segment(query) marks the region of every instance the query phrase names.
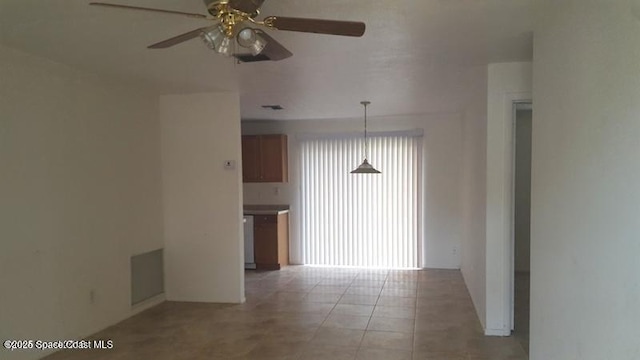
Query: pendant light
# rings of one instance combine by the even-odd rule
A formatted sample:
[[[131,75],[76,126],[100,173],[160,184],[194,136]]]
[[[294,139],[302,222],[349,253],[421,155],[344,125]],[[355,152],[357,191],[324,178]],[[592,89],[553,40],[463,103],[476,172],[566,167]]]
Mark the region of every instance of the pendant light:
[[[360,165],[354,170],[350,172],[353,174],[377,174],[382,173],[377,170],[369,163],[367,158],[368,156],[368,149],[367,126],[367,106],[371,103],[368,101],[362,101],[361,103],[364,107],[364,159],[361,165]]]

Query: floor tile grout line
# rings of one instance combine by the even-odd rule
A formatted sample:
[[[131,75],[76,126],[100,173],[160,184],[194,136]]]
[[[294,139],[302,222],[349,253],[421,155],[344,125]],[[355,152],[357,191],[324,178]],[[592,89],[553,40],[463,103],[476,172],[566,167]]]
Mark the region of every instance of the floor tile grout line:
[[[371,319],[372,318],[378,303],[382,289],[381,289],[376,300],[376,302],[373,307],[373,309],[366,326],[361,339],[360,338],[360,343],[356,352],[356,358],[357,360],[359,352],[362,348],[362,344],[368,330]],[[388,279],[388,273],[385,277],[384,283],[387,283],[386,282],[387,277]],[[384,284],[383,285],[384,288]]]

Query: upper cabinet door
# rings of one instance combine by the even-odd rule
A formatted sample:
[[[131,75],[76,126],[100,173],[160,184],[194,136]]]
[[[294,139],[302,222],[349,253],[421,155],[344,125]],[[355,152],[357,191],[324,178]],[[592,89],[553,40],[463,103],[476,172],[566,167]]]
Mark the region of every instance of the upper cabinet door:
[[[260,140],[258,136],[242,136],[242,160],[243,182],[259,182],[261,173],[260,158]]]
[[[287,135],[256,135],[254,136],[242,136],[243,182],[288,182],[288,160]]]
[[[263,135],[261,138],[261,153],[262,175],[262,181],[267,182],[288,182],[288,171],[287,166],[288,164],[287,139],[285,135]]]

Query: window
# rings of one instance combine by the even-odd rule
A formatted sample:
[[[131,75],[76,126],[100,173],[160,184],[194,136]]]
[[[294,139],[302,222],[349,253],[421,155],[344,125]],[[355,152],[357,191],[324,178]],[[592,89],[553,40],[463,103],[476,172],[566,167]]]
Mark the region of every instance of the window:
[[[301,143],[300,169],[301,189],[301,246],[303,262],[308,264],[398,268],[418,267],[419,262],[418,221],[419,207],[420,157],[421,137],[410,134],[398,135],[373,135],[369,140],[369,160],[383,174],[349,174],[352,170],[362,162],[363,139],[354,137],[303,139]]]

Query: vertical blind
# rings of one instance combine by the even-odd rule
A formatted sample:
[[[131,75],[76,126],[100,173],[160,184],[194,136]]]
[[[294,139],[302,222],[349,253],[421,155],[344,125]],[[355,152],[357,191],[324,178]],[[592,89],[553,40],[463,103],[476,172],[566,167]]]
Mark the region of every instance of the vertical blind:
[[[419,151],[421,138],[409,135],[374,136],[369,139],[369,160],[382,174],[349,174],[363,161],[363,138],[304,139],[301,142],[300,170],[301,188],[301,247],[304,264],[399,268],[417,267],[419,263],[418,221],[419,187]]]

